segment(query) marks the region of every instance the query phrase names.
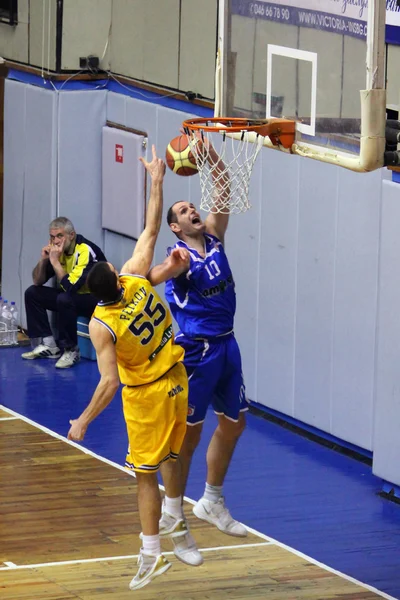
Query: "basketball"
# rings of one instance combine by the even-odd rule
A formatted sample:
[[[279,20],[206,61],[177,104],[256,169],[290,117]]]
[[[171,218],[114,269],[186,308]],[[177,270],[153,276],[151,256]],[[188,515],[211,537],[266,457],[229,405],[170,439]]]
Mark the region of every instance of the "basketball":
[[[189,143],[186,135],[180,135],[171,140],[166,150],[166,162],[170,169],[175,173],[182,176],[188,176],[196,174],[198,170],[197,168],[195,159],[190,149]]]

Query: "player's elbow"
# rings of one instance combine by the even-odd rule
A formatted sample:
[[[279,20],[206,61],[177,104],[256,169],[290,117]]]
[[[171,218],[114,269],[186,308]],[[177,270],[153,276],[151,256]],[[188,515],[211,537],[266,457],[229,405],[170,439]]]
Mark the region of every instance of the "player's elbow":
[[[110,382],[110,387],[113,391],[114,395],[116,393],[119,388],[120,384],[120,383],[119,379],[115,378],[113,378]]]
[[[119,387],[120,383],[119,378],[113,375],[107,375],[103,377],[102,378],[102,384],[106,387],[110,394],[114,395],[117,391]]]
[[[159,284],[156,272],[154,272],[154,268],[147,273],[147,278],[151,285],[154,286]]]

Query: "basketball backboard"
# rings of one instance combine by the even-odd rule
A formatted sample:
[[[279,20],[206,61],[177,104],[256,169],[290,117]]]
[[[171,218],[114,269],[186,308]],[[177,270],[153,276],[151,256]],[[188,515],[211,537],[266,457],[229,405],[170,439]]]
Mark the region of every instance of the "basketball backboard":
[[[385,112],[384,55],[385,1],[378,0],[361,0],[277,0],[273,2],[242,0],[220,0],[219,37],[219,50],[221,63],[220,102],[216,102],[216,110],[222,116],[257,118],[281,117],[295,120],[297,132],[293,152],[360,170],[371,170],[383,165]],[[375,158],[363,158],[360,165],[358,157],[365,152],[363,138],[375,138]],[[369,90],[373,90],[372,105]]]

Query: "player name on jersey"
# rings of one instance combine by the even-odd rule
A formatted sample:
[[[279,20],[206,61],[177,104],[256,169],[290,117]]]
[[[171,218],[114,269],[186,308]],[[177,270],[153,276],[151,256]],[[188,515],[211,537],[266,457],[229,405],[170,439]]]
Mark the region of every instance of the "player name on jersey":
[[[122,319],[129,320],[134,313],[134,309],[139,303],[142,300],[147,296],[146,289],[143,287],[141,287],[140,290],[136,291],[134,295],[134,299],[129,302],[122,311],[119,318]]]

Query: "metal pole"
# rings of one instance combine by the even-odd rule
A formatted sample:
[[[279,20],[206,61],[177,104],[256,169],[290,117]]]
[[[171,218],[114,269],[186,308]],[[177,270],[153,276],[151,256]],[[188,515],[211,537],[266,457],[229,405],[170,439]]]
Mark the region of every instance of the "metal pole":
[[[232,116],[234,91],[232,85],[231,44],[231,0],[219,0],[218,26],[220,73],[220,114],[217,116]]]
[[[368,5],[367,38],[367,50],[366,63],[367,69],[366,90],[377,89],[385,89],[385,66],[384,62],[385,50],[385,31],[386,9],[386,0],[369,0]]]

